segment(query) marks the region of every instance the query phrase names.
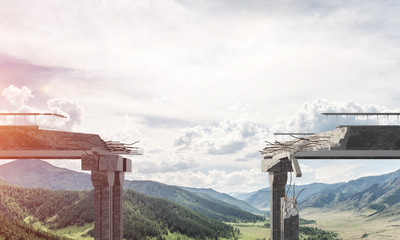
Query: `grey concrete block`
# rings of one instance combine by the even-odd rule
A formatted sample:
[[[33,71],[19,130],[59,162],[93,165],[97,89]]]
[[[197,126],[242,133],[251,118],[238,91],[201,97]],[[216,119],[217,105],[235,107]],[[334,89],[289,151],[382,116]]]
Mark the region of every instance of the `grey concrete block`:
[[[81,160],[81,166],[82,170],[95,170],[95,171],[99,170],[99,156],[94,154],[85,154],[87,155],[82,155]]]
[[[126,172],[132,172],[132,160],[125,158],[124,159],[124,164],[123,171]]]
[[[100,155],[99,164],[99,170],[112,171],[123,171],[123,157],[116,155],[110,154],[112,155]]]

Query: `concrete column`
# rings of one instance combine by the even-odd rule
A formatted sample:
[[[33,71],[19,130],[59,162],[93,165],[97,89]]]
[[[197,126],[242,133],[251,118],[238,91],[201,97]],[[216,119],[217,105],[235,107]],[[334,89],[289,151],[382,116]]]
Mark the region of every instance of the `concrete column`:
[[[290,197],[286,198],[282,198],[281,201],[281,208],[282,206],[281,214],[282,212],[281,219],[281,239],[284,240],[299,240],[299,215],[297,207],[297,202],[295,198],[293,197]]]
[[[270,216],[271,220],[270,225],[271,226],[270,231],[271,240],[281,240],[281,198],[285,196],[285,188],[287,180],[287,171],[269,171],[270,194],[270,200],[271,198],[270,207]]]
[[[94,188],[94,230],[95,240],[109,240],[113,239],[113,187],[115,179],[115,171],[92,170],[91,177]]]
[[[120,172],[118,171],[116,172],[115,173],[115,177],[113,189],[113,240],[122,240],[123,238],[123,192],[124,176],[124,172]]]

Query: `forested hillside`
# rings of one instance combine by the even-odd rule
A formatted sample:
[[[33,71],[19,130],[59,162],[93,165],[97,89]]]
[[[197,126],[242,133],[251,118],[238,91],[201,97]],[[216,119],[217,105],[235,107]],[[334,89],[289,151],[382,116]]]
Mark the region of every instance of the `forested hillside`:
[[[93,222],[93,192],[63,191],[55,191],[40,189],[28,189],[20,187],[10,186],[0,186],[0,211],[4,216],[18,220],[23,220],[29,216],[33,221],[45,222],[46,227],[53,229],[62,228],[71,225],[84,225],[82,224]]]
[[[187,191],[175,186],[172,186],[150,181],[130,181],[125,183],[126,188],[129,188],[149,196],[164,198],[184,206],[204,215],[217,220],[230,222],[243,221],[248,221],[252,222],[265,219],[262,216],[256,215],[243,210],[219,200],[212,200],[201,197],[191,192]]]
[[[21,221],[13,220],[0,214],[0,240],[12,240],[10,239],[23,240],[69,240],[69,238],[61,237],[51,233],[39,230],[33,228],[29,225]]]
[[[246,211],[257,214],[262,213],[258,209],[245,202],[231,196],[227,194],[218,192],[210,188],[197,188],[183,187],[179,187],[184,190],[189,191],[193,193],[195,193],[201,197],[211,200],[219,200],[232,205]]]
[[[202,239],[209,238],[216,239],[219,237],[229,238],[234,236],[233,227],[206,217],[193,211],[191,211],[175,203],[163,199],[151,198],[131,190],[127,190],[124,196],[125,200],[124,209],[124,238],[141,240],[148,236],[157,237],[167,233],[168,229],[172,232],[177,232],[198,239]]]
[[[127,239],[143,239],[147,236],[161,237],[169,232],[178,232],[184,235],[191,236],[202,236],[205,238],[229,237],[234,235],[233,227],[209,218],[171,202],[163,199],[149,197],[131,190],[124,191],[124,237]],[[73,225],[80,226],[93,222],[93,191],[55,191],[40,189],[28,189],[14,186],[2,185],[0,188],[0,212],[3,213],[5,218],[20,221],[27,219],[32,223],[39,222],[44,226],[50,229],[58,229]]]
[[[225,194],[219,193],[211,189],[206,192],[200,189],[201,192],[195,193],[182,189],[178,187],[150,181],[133,181],[125,180],[124,189],[132,189],[149,196],[166,199],[182,205],[202,214],[217,220],[224,221],[237,221],[253,222],[256,220],[262,220],[262,217],[249,213],[256,212],[258,210],[243,202],[233,198]],[[30,188],[38,187],[53,190],[73,190],[92,189],[90,174],[77,172],[67,169],[55,167],[45,161],[37,160],[17,160],[0,166],[0,178],[4,178],[9,182],[18,185]]]

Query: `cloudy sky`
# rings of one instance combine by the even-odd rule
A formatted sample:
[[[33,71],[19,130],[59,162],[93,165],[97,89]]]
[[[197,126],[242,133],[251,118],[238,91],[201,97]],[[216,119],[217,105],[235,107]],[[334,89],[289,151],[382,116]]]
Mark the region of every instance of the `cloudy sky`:
[[[304,131],[314,132],[334,129],[337,121],[320,116],[320,112],[399,112],[400,72],[400,20],[398,16],[400,5],[399,1],[334,1],[204,0],[200,1],[178,0],[108,1],[104,0],[70,1],[12,1],[0,0],[0,110],[4,112],[54,112],[68,115],[68,120],[39,119],[40,127],[47,128],[96,133],[106,140],[119,140],[127,143],[139,140],[143,156],[132,156],[134,172],[126,175],[128,179],[147,179],[172,184],[196,187],[211,187],[224,192],[237,192],[252,191],[269,185],[267,175],[261,172],[259,150],[263,149],[265,140],[275,140],[273,132]],[[400,161],[343,160],[339,161],[315,161],[301,161],[304,177],[296,180],[297,184],[316,182],[337,182],[394,171],[400,168]],[[79,161],[51,161],[57,165],[77,170],[81,169]]]

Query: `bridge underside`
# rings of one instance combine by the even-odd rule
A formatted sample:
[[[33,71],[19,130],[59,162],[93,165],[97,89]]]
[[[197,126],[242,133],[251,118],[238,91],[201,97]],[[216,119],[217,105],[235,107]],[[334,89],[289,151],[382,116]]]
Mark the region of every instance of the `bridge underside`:
[[[122,210],[122,192],[125,172],[130,172],[132,168],[131,160],[124,158],[108,148],[107,143],[95,134],[88,134],[45,130],[41,130],[34,126],[0,126],[0,159],[81,159],[82,170],[91,170],[91,175],[92,183],[94,187],[94,232],[96,240],[122,240],[123,235]]]
[[[400,159],[400,126],[373,126],[363,125],[361,126],[341,126],[334,130],[317,134],[304,138],[297,138],[293,141],[279,142],[273,143],[264,148],[261,152],[264,158],[262,161],[262,172],[269,172],[269,181],[271,189],[271,204],[270,208],[271,218],[271,240],[290,239],[298,239],[298,235],[294,237],[286,238],[286,231],[281,223],[282,222],[281,205],[281,199],[285,197],[285,190],[288,172],[295,172],[296,176],[302,176],[297,159]]]

